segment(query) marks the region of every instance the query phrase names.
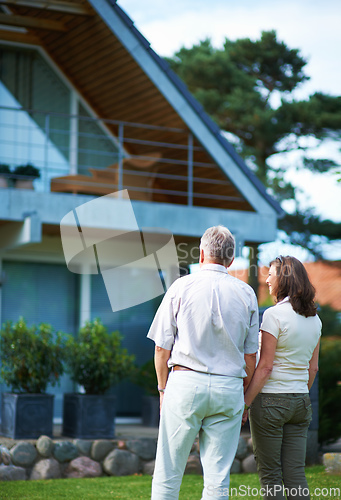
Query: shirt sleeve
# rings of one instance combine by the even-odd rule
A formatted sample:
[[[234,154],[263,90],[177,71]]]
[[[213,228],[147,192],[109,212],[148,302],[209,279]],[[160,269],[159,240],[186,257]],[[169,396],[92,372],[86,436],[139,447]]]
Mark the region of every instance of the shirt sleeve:
[[[319,333],[319,337],[321,337],[322,333],[322,323],[320,317],[317,315],[319,326],[320,330]]]
[[[263,316],[261,325],[260,329],[267,332],[271,334],[277,339],[278,339],[280,331],[280,326],[279,319],[276,315],[275,312],[275,306],[274,306],[265,310]]]
[[[156,345],[164,349],[171,350],[173,345],[177,329],[176,317],[178,309],[174,284],[168,289],[157,311],[146,338],[153,340]]]
[[[252,294],[250,313],[249,328],[244,344],[244,354],[252,354],[257,352],[258,348],[259,324],[259,318],[258,305],[256,296],[253,291]]]

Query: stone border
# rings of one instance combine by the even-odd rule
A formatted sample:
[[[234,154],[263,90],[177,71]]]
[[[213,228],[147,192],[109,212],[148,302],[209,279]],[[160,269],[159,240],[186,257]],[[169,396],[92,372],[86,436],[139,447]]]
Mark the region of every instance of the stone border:
[[[151,438],[104,440],[53,440],[46,436],[41,436],[35,443],[31,441],[20,441],[8,449],[5,445],[0,445],[0,481],[9,480],[27,480],[115,476],[132,475],[140,473],[153,475],[156,450],[157,438]],[[237,453],[230,473],[256,472],[256,467],[250,440],[240,437]],[[202,474],[202,469],[199,457],[199,445],[197,439],[192,448],[186,467],[185,474]]]

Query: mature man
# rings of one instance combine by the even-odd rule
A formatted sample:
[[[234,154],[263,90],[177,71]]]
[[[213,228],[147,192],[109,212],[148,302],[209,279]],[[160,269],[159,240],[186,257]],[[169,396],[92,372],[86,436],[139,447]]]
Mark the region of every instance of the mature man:
[[[196,273],[180,278],[173,283],[165,295],[147,336],[155,342],[155,365],[160,395],[161,416],[157,452],[152,487],[152,500],[169,500],[178,499],[180,486],[188,457],[195,438],[199,432],[200,455],[204,474],[204,486],[202,499],[228,498],[230,469],[237,449],[244,406],[243,390],[252,378],[258,345],[258,312],[257,299],[251,287],[228,274],[227,270],[234,258],[234,238],[228,229],[222,226],[217,226],[208,229],[201,238],[200,251],[200,270]]]

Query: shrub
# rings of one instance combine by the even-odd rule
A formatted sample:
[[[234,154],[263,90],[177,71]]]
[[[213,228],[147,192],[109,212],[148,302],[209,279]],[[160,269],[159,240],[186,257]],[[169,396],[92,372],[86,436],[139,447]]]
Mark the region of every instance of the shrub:
[[[157,379],[154,362],[154,358],[148,361],[138,369],[134,382],[145,390],[146,394],[153,396],[160,396],[157,388],[158,382],[157,384]]]
[[[322,322],[322,334],[324,337],[329,336],[341,336],[340,312],[339,312],[328,305],[324,305],[319,307],[318,314]]]
[[[70,336],[67,342],[66,355],[68,369],[71,379],[78,384],[84,387],[86,394],[103,394],[111,387],[123,379],[133,375],[135,371],[134,356],[128,354],[127,350],[121,347],[121,336],[118,331],[109,333],[106,328],[98,318],[93,321],[88,321],[84,327],[80,329],[76,338]]]
[[[62,333],[58,332],[55,333],[51,325],[42,323],[38,327],[34,326],[29,328],[22,317],[17,323],[8,322],[4,324],[3,328],[0,332],[1,352],[1,375],[2,379],[7,385],[11,387],[12,392],[41,393],[46,392],[47,384],[55,385],[59,378],[63,373],[63,362],[64,356],[65,338]]]
[[[22,176],[38,178],[40,177],[40,173],[39,169],[28,163],[29,164],[17,166],[14,170],[13,174]]]
[[[11,173],[10,168],[8,165],[4,164],[0,164],[0,174],[9,174]]]

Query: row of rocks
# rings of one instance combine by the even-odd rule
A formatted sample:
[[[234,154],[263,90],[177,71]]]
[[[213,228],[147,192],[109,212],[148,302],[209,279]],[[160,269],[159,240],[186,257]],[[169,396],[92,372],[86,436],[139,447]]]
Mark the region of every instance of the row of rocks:
[[[322,458],[323,464],[325,468],[325,472],[328,474],[337,474],[341,475],[341,453],[333,452],[335,453],[331,452],[329,453],[325,453]]]
[[[9,449],[3,445],[0,445],[0,481],[7,480],[27,480],[69,478],[98,477],[103,475],[114,476],[132,475],[139,473],[153,475],[156,450],[156,439],[150,438],[145,438],[129,440],[97,440],[93,441],[76,439],[72,441],[66,440],[54,441],[46,436],[41,436],[35,443],[24,441],[19,442]],[[251,441],[240,437],[237,453],[230,473],[252,472],[256,471],[255,461],[251,450]],[[193,446],[186,467],[185,474],[202,474],[202,468],[199,456],[199,445],[197,440]]]

